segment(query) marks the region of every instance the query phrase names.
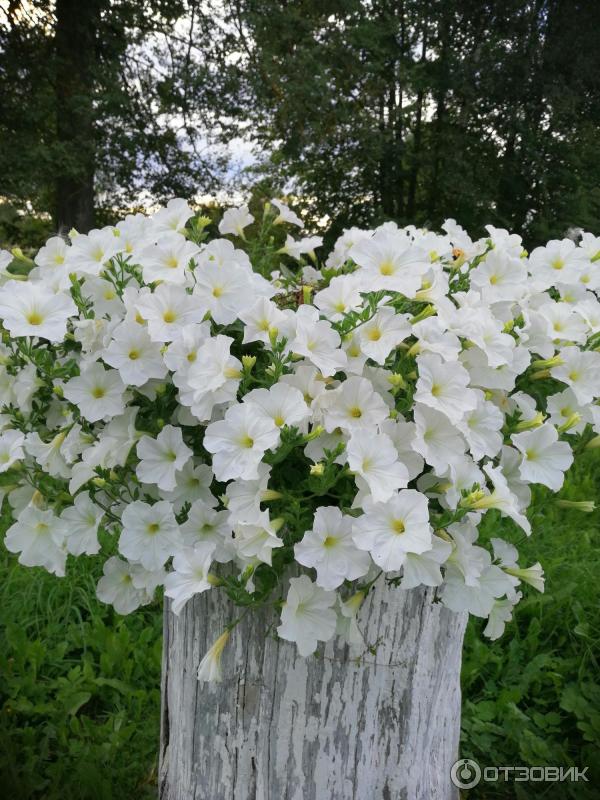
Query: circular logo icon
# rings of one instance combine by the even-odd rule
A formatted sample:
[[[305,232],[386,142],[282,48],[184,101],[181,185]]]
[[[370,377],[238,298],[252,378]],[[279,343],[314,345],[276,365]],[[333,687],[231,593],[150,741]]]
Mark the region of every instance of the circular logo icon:
[[[470,759],[459,759],[453,765],[451,769],[451,778],[453,785],[460,789],[470,789],[477,785],[480,781],[482,773],[481,769],[477,762]]]

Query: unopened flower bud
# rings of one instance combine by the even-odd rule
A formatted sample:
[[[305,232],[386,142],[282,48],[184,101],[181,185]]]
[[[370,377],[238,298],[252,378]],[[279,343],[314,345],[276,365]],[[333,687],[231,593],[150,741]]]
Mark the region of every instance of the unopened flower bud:
[[[41,492],[36,489],[33,494],[30,503],[37,508],[41,509],[45,509],[45,499]]]
[[[515,429],[518,431],[524,431],[534,429],[541,426],[544,422],[545,418],[544,414],[540,411],[535,414],[534,417],[529,420],[522,420],[517,424]]]
[[[555,366],[559,366],[565,363],[561,356],[558,354],[553,357],[548,359],[540,359],[536,360],[531,363],[531,367],[535,370],[551,368]]]
[[[427,318],[436,314],[436,308],[432,305],[427,305],[423,310],[409,320],[410,324],[415,324]]]
[[[398,373],[393,373],[388,375],[387,379],[394,389],[401,389],[406,387],[406,384],[402,375]]]
[[[241,360],[242,360],[243,367],[246,372],[251,372],[254,367],[256,363],[256,356],[247,355],[243,355]]]
[[[556,501],[557,506],[561,508],[577,510],[584,513],[591,513],[595,510],[596,506],[594,501],[573,501],[561,499]]]
[[[284,496],[281,493],[270,489],[265,489],[261,494],[260,498],[262,502],[266,502],[278,500]]]
[[[557,429],[560,432],[566,432],[575,427],[581,422],[582,417],[579,412],[575,412],[566,419],[564,423],[560,425]]]
[[[197,676],[199,681],[216,682],[221,682],[221,669],[220,665],[222,653],[229,638],[231,630],[227,629],[215,642],[203,658],[200,663]]]
[[[323,463],[319,462],[315,464],[313,464],[310,468],[310,474],[316,476],[322,476],[324,473],[324,467]]]
[[[303,437],[305,442],[313,441],[324,433],[324,426],[318,425],[312,428],[310,433]]]
[[[304,304],[309,304],[311,300],[311,296],[313,289],[313,287],[309,285],[302,285],[302,296]]]

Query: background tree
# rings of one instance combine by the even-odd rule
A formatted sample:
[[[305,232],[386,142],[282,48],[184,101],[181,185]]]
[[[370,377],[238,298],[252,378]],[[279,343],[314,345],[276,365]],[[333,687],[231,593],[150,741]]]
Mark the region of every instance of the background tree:
[[[320,216],[333,216],[339,227],[390,219],[436,226],[449,215],[473,230],[488,222],[524,231],[531,244],[561,233],[575,223],[596,230],[600,199],[597,188],[600,172],[593,155],[599,144],[600,63],[593,36],[600,23],[600,6],[594,2],[557,0],[484,2],[465,0],[448,3],[437,0],[349,0],[274,2],[270,0],[241,0],[227,4],[232,22],[236,24],[247,62],[243,77],[251,87],[257,139],[272,153],[266,168],[292,179],[298,194]]]
[[[199,0],[92,0],[83,4],[72,0],[21,2],[14,0],[0,14],[0,138],[2,142],[0,194],[20,207],[28,202],[37,210],[51,212],[55,229],[68,230],[72,225],[82,232],[114,215],[120,206],[195,194],[199,187],[206,193],[219,186],[225,158],[210,145],[219,126],[213,98],[220,93],[216,53],[220,38],[212,32],[212,16],[200,10]],[[193,76],[189,68],[192,51],[199,52],[198,42],[204,43],[200,58],[195,58]],[[187,98],[193,88],[194,108]]]

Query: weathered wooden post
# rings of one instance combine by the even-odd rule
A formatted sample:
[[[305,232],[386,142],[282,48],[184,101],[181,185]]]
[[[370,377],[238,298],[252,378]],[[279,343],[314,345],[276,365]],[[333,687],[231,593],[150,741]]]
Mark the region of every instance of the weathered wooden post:
[[[320,654],[304,659],[298,656],[296,646],[265,635],[271,621],[266,612],[249,614],[235,629],[223,655],[223,682],[216,684],[198,683],[196,673],[202,656],[235,614],[233,605],[222,592],[212,591],[194,597],[178,618],[165,609],[160,780],[160,800],[401,800],[449,800],[458,796],[450,780],[450,768],[458,756],[460,720],[460,665],[466,615],[455,614],[432,600],[432,590],[418,589],[406,592],[382,583],[372,590],[361,609],[359,622],[369,644],[377,644],[358,664],[338,638],[328,643]]]

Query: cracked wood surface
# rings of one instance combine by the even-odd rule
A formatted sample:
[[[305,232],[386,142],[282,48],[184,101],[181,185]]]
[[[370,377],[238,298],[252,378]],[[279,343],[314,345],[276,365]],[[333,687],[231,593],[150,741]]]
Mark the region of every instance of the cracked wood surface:
[[[320,646],[320,654],[303,660],[294,645],[266,636],[267,629],[276,619],[271,611],[250,612],[234,630],[222,656],[223,681],[219,684],[198,683],[196,673],[201,658],[237,612],[223,592],[209,591],[190,600],[178,619],[165,607],[161,747],[159,783],[160,800],[454,800],[458,796],[450,781],[450,767],[458,756],[460,717],[460,664],[466,618],[431,602],[432,590],[419,589],[406,592],[381,583],[367,596],[358,620],[369,644],[377,642],[375,654],[365,654],[359,664],[352,660],[348,648],[336,640]]]

